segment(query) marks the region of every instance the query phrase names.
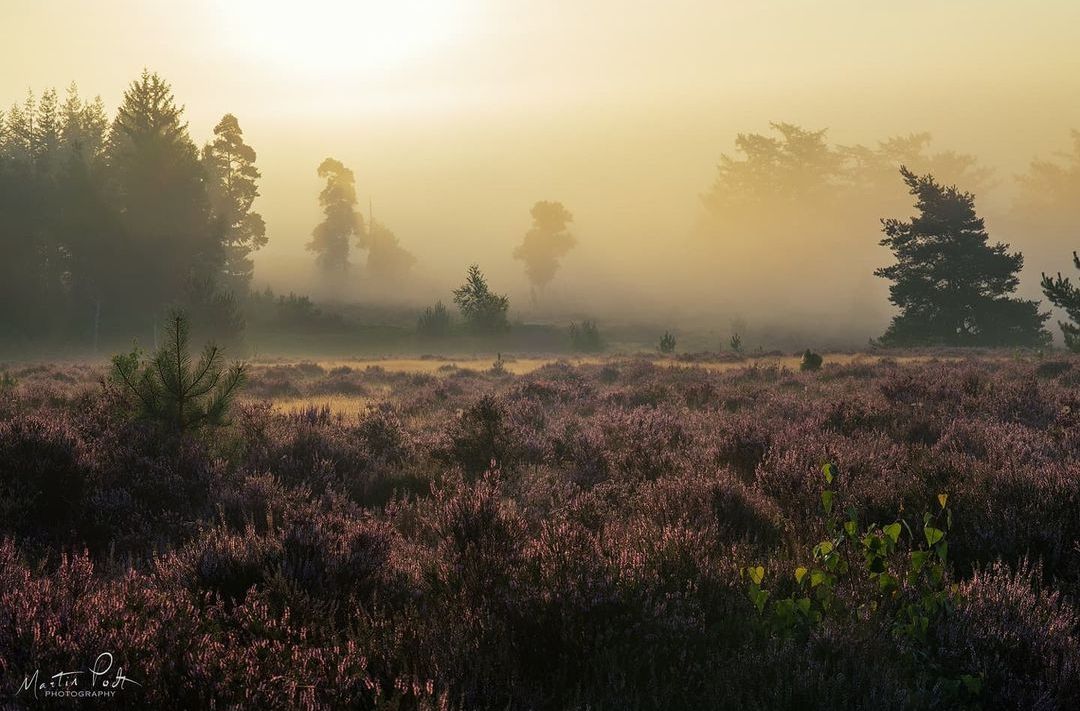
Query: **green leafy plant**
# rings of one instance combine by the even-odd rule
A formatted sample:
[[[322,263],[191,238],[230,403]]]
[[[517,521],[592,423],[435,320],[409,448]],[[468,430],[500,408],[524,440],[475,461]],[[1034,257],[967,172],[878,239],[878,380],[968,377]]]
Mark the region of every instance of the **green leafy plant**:
[[[167,329],[165,344],[150,358],[145,358],[138,349],[112,357],[111,379],[119,385],[133,406],[138,417],[179,433],[205,427],[219,426],[226,423],[229,409],[245,378],[247,365],[237,362],[225,369],[221,348],[211,344],[207,345],[198,361],[194,363],[189,351],[189,325],[184,314],[176,313],[171,316]]]
[[[950,583],[947,537],[953,523],[947,493],[938,494],[935,510],[922,515],[922,530],[914,530],[904,518],[883,525],[876,523],[860,525],[858,513],[852,506],[839,512],[834,484],[837,470],[830,462],[821,468],[826,486],[821,493],[820,502],[826,536],[811,549],[808,563],[794,566],[790,581],[781,581],[779,571],[773,579],[794,591],[780,598],[765,586],[767,571],[764,565],[750,565],[739,571],[747,582],[746,595],[766,625],[779,635],[789,636],[804,633],[828,618],[846,618],[854,624],[865,624],[868,618],[875,618],[889,630],[905,657],[922,673],[930,674],[945,693],[961,702],[976,697],[981,690],[981,679],[967,674],[953,675],[937,667],[931,648],[931,628],[953,609],[957,588]],[[853,597],[852,590],[863,590],[862,597]]]
[[[676,345],[676,337],[666,330],[659,342],[659,349],[661,353],[669,354],[674,352]]]

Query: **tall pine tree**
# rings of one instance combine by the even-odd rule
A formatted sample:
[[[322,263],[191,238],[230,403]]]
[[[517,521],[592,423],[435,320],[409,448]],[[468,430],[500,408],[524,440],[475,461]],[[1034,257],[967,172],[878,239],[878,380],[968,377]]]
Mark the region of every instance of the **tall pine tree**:
[[[163,307],[176,302],[192,279],[220,273],[223,257],[221,230],[211,221],[203,168],[182,116],[184,107],[176,105],[170,85],[157,75],[146,71],[129,86],[110,130],[106,155],[113,199],[124,231],[128,250],[122,263],[128,267],[123,277],[126,285],[125,307],[131,317],[146,325],[156,323]]]
[[[1018,274],[1024,264],[1021,253],[1009,253],[1007,243],[990,244],[983,220],[976,215],[972,194],[938,184],[930,175],[918,176],[903,166],[900,171],[915,200],[919,214],[906,221],[887,219],[882,221],[885,238],[879,243],[893,250],[897,263],[875,270],[875,275],[891,280],[890,299],[900,310],[881,340],[884,345],[1035,346],[1049,342],[1049,335],[1042,327],[1050,314],[1038,313],[1038,302],[1011,298],[1019,283]]]
[[[327,181],[319,196],[319,202],[324,212],[324,219],[312,232],[312,241],[307,244],[307,249],[316,253],[317,264],[324,273],[338,277],[343,276],[348,267],[350,240],[355,236],[359,246],[366,247],[366,234],[362,216],[354,210],[357,203],[354,173],[334,158],[326,158],[318,167],[318,175]]]
[[[203,148],[203,162],[206,168],[211,206],[214,216],[223,234],[224,248],[224,271],[226,287],[238,295],[246,294],[253,272],[251,253],[267,244],[265,222],[260,214],[251,209],[259,194],[257,182],[261,174],[255,165],[256,151],[244,142],[243,133],[235,116],[227,113],[214,128],[214,139]]]

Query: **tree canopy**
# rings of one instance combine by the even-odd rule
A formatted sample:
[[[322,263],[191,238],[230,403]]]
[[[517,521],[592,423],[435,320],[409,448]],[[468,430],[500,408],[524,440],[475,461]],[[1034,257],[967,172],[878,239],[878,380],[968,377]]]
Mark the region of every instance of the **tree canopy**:
[[[525,234],[523,242],[514,250],[514,257],[524,262],[527,276],[534,289],[544,289],[554,277],[559,267],[559,260],[575,246],[576,240],[566,228],[573,219],[572,214],[559,202],[540,201],[534,204],[530,212],[533,222],[531,229]]]

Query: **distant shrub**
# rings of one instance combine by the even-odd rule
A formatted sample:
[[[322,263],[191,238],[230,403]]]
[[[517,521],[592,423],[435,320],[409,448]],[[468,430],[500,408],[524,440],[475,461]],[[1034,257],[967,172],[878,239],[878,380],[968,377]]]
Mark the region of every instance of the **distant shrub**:
[[[179,432],[224,424],[234,397],[243,383],[247,367],[239,362],[223,372],[222,351],[214,345],[208,345],[199,361],[193,364],[189,350],[189,324],[182,314],[176,313],[171,318],[164,346],[149,360],[144,360],[138,351],[115,356],[112,361],[112,378],[130,398],[139,417]]]
[[[575,351],[591,353],[602,351],[604,347],[604,343],[598,328],[595,322],[590,320],[585,320],[581,324],[575,323],[571,323],[569,330],[569,335],[572,347]]]
[[[812,372],[820,370],[823,362],[823,359],[821,355],[811,351],[810,349],[806,349],[803,354],[800,364],[800,370],[804,372]]]
[[[465,283],[453,292],[455,304],[457,304],[466,322],[475,333],[488,335],[500,333],[509,330],[510,326],[507,316],[509,305],[508,297],[492,292],[483,274],[477,265],[473,264],[468,269]]]
[[[732,334],[729,344],[732,351],[737,354],[741,354],[743,350],[743,345],[741,336],[737,332]]]
[[[450,333],[451,325],[450,315],[442,301],[438,301],[434,306],[425,308],[418,318],[417,331],[422,337],[439,338],[444,337]]]
[[[659,349],[661,353],[669,354],[674,352],[676,345],[676,337],[666,330],[659,342]]]

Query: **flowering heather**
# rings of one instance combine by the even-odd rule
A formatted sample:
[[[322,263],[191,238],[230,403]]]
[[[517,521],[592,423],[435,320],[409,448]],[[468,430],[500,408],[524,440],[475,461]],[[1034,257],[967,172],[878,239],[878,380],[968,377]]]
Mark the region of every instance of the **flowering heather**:
[[[614,359],[586,366],[555,363],[525,375],[451,367],[427,374],[305,363],[257,367],[226,428],[169,439],[126,417],[101,373],[83,366],[36,366],[14,370],[17,385],[0,393],[0,681],[7,706],[35,707],[32,691],[15,692],[30,674],[83,669],[109,651],[131,680],[101,708],[401,709],[902,708],[1072,709],[1080,700],[1080,359],[1024,360],[983,355],[965,360],[861,361],[803,372],[752,363],[721,371],[689,359],[663,366],[646,359]],[[859,578],[838,576],[829,608],[805,625],[779,625],[772,606],[799,596],[796,569],[812,565],[831,529],[824,507],[848,516],[882,540],[883,527],[912,544],[874,562],[896,587],[888,596]],[[950,516],[934,608],[925,630],[895,623],[919,604],[920,582],[903,574],[928,524],[924,510]],[[760,614],[747,594],[747,570],[770,595]],[[325,397],[364,396],[353,412],[324,407]],[[270,400],[306,397],[306,409],[276,411]]]

